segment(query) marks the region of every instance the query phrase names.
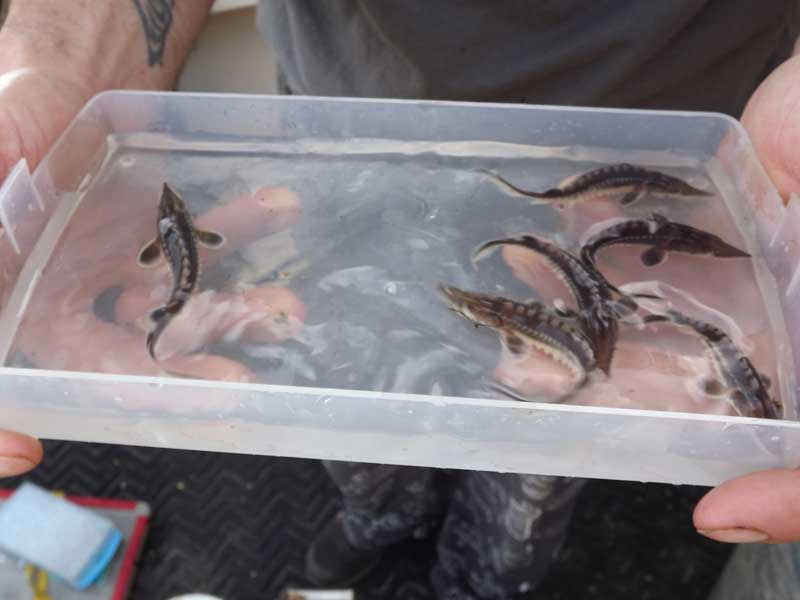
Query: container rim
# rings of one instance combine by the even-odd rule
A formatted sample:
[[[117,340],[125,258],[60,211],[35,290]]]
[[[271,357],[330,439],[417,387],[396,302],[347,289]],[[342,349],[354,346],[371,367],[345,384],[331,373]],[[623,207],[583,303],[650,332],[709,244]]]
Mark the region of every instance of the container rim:
[[[739,120],[722,112],[602,107],[545,104],[498,102],[389,98],[371,97],[256,94],[221,92],[203,92],[146,90],[108,89],[95,94],[78,114],[88,111],[108,97],[128,96],[202,98],[217,100],[235,100],[294,102],[337,103],[392,104],[410,106],[445,106],[470,108],[532,110],[551,112],[600,113],[662,117],[677,117],[714,119],[726,121],[741,133],[748,134]]]
[[[93,382],[114,385],[133,384],[179,388],[201,388],[222,391],[232,391],[289,395],[311,395],[357,399],[434,404],[441,408],[464,406],[511,409],[515,411],[533,411],[581,414],[604,414],[626,417],[630,416],[687,421],[715,422],[728,425],[749,424],[768,427],[800,429],[800,421],[764,419],[734,415],[725,415],[615,407],[539,402],[522,402],[514,400],[488,398],[484,399],[455,396],[433,396],[420,394],[349,389],[311,387],[245,382],[235,382],[200,379],[102,373],[9,367],[0,367],[0,376],[9,376],[30,379],[58,379],[83,382]]]

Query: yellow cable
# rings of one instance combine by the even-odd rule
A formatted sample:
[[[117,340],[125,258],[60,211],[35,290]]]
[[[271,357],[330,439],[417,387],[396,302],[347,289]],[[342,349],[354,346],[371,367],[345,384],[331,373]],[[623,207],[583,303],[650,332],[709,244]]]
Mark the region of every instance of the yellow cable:
[[[48,590],[49,586],[49,578],[47,572],[28,564],[25,567],[25,572],[28,578],[29,583],[34,593],[32,600],[52,600],[52,598],[49,594]]]
[[[34,593],[32,600],[53,600],[49,593],[49,578],[47,572],[36,567],[30,564],[25,564],[25,571],[29,584]],[[53,495],[63,498],[66,495],[61,491],[51,491]]]

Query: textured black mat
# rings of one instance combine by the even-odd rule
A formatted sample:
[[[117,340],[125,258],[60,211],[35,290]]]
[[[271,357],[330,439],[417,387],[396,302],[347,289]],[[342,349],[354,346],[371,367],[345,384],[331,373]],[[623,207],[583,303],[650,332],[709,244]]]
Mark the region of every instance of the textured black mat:
[[[206,592],[231,600],[272,600],[286,585],[307,585],[302,576],[304,551],[314,535],[337,510],[337,493],[319,462],[314,461],[113,446],[47,442],[46,461],[29,480],[70,493],[145,500],[152,505],[154,516],[149,538],[137,575],[132,600],[162,600],[178,593]],[[691,529],[691,508],[705,490],[695,488],[594,481],[582,493],[569,541],[560,559],[532,600],[569,600],[591,598],[618,600],[705,600],[730,548],[701,538]],[[378,570],[359,589],[359,600],[427,600],[433,598],[426,581],[433,550],[429,543],[414,542],[395,548],[385,556]],[[19,481],[2,481],[5,487]]]

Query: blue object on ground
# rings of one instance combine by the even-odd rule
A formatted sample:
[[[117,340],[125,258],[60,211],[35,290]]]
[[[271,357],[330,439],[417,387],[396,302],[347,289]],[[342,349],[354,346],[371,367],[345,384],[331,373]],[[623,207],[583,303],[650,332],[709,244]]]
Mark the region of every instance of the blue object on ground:
[[[47,491],[30,483],[23,483],[0,510],[0,549],[24,560],[68,582],[78,589],[85,589],[97,580],[107,568],[123,539],[121,532],[106,518],[54,495]]]

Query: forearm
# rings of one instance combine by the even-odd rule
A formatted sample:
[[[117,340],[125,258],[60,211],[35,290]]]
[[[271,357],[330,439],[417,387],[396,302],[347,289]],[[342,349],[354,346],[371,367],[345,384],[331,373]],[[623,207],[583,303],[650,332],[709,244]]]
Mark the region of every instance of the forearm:
[[[0,33],[0,71],[44,63],[51,67],[71,70],[80,75],[93,93],[112,88],[132,88],[157,89],[173,87],[185,59],[208,14],[212,0],[12,0],[7,19]]]

